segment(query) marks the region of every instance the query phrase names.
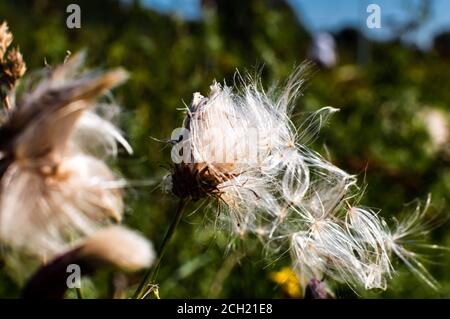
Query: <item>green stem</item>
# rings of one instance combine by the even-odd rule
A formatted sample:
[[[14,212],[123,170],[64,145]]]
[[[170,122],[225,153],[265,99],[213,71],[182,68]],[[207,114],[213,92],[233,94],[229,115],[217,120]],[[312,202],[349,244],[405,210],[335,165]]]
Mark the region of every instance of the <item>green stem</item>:
[[[167,245],[174,233],[176,228],[180,221],[182,217],[184,208],[187,202],[183,199],[180,199],[179,203],[177,208],[175,217],[166,233],[161,245],[158,251],[158,256],[156,261],[153,267],[147,271],[143,279],[135,292],[133,296],[134,299],[138,299],[142,296],[145,291],[145,289],[149,284],[154,282],[156,278],[162,259],[167,248]]]
[[[76,288],[76,294],[78,299],[84,299],[83,296],[81,289],[82,288]]]

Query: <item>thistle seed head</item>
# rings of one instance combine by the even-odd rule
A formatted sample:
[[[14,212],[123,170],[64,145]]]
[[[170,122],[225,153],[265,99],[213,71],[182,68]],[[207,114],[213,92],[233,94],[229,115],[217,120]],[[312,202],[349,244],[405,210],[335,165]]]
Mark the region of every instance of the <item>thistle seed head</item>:
[[[419,217],[400,225],[397,231],[391,231],[378,212],[357,205],[360,195],[355,176],[349,174],[310,149],[308,144],[318,133],[330,115],[338,110],[331,107],[325,107],[312,114],[300,125],[295,125],[291,119],[295,100],[300,94],[306,66],[300,66],[281,90],[274,89],[267,92],[260,87],[260,80],[245,82],[239,90],[213,83],[208,97],[195,93],[191,104],[187,107],[182,134],[174,137],[175,146],[172,155],[182,155],[182,160],[175,163],[170,175],[166,180],[173,193],[182,198],[198,199],[211,197],[219,200],[220,210],[225,212],[218,217],[236,234],[252,233],[262,239],[270,255],[276,256],[285,252],[287,242],[292,258],[293,266],[302,282],[302,287],[307,287],[311,280],[321,280],[326,277],[357,287],[386,289],[388,281],[394,274],[391,258],[395,254],[432,287],[435,283],[415,255],[404,247],[401,239],[420,222]],[[173,156],[174,161],[180,159]]]
[[[125,80],[126,74],[121,70],[100,73],[96,72],[82,73],[78,71],[83,61],[83,53],[73,57],[63,65],[57,68],[21,97],[11,110],[6,121],[0,128],[1,173],[0,188],[0,239],[5,243],[42,257],[48,257],[65,250],[70,243],[78,238],[94,233],[99,227],[114,221],[120,221],[123,209],[122,196],[119,187],[120,183],[103,160],[101,151],[115,150],[117,142],[130,149],[129,145],[123,138],[117,128],[91,111],[95,106],[95,100],[107,90]],[[85,151],[92,148],[96,148],[96,152]]]

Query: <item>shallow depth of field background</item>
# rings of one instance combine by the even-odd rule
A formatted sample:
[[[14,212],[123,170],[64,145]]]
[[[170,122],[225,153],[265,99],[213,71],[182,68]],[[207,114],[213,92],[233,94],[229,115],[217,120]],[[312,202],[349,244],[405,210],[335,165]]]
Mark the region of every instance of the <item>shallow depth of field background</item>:
[[[0,5],[0,20],[7,20],[28,65],[29,73],[42,67],[45,59],[51,65],[62,63],[67,51],[75,52],[83,48],[88,49],[88,66],[104,68],[122,66],[131,73],[130,81],[114,91],[115,100],[124,108],[119,123],[136,152],[132,157],[123,153],[114,165],[118,173],[133,181],[144,180],[152,185],[126,189],[126,224],[141,231],[158,247],[173,216],[177,201],[174,196],[161,194],[157,183],[170,166],[170,149],[152,138],[167,139],[174,128],[180,126],[184,114],[176,109],[190,102],[192,92],[199,91],[206,94],[213,79],[232,84],[235,71],[261,72],[264,84],[285,79],[293,68],[307,58],[315,30],[303,20],[302,6],[278,0],[203,0],[199,11],[191,16],[185,3],[174,8],[185,11],[185,16],[158,11],[137,1],[104,0],[100,1],[1,0]],[[311,146],[339,166],[359,176],[360,183],[368,186],[361,202],[365,206],[380,208],[382,217],[391,219],[414,209],[415,200],[425,201],[428,194],[432,196],[431,215],[439,213],[448,218],[450,191],[450,160],[448,128],[450,105],[450,17],[447,30],[421,37],[418,49],[414,41],[419,29],[437,14],[433,1],[397,1],[404,3],[401,19],[393,15],[383,20],[383,41],[374,41],[342,23],[330,30],[336,40],[339,62],[330,69],[316,67],[298,104],[296,121],[300,122],[306,113],[328,105],[340,108]],[[212,224],[216,211],[194,211],[197,206],[191,205],[168,250],[159,274],[161,298],[238,297],[286,298],[286,289],[272,280],[273,274],[289,264],[289,257],[271,264],[261,252],[261,244],[252,238],[235,242],[229,250],[229,236],[215,230]],[[411,297],[448,298],[450,289],[450,253],[435,251],[424,257],[432,261],[426,266],[442,285],[440,292],[433,291],[398,263],[399,272],[386,291],[358,291],[360,297],[388,298]],[[105,272],[84,283],[83,290],[87,297],[105,297],[112,278],[121,278],[110,272]],[[0,259],[0,297],[18,297],[20,292],[9,265]],[[82,29],[66,29],[66,5],[78,2],[82,12]],[[449,222],[430,233],[426,241],[450,247]],[[331,284],[338,297],[357,297],[356,293],[344,286]],[[122,278],[130,284],[137,283],[142,274],[132,274]],[[368,17],[362,0],[359,9],[362,22]],[[309,15],[307,20],[313,24],[325,19]],[[447,123],[447,128],[437,125],[439,121]],[[377,37],[376,30],[367,34]],[[174,1],[158,1],[166,4]]]

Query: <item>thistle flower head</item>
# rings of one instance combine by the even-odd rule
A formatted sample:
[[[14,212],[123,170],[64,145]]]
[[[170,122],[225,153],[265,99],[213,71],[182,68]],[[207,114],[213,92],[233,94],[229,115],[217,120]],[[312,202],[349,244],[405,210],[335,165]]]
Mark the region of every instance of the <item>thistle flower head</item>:
[[[295,99],[299,96],[306,66],[301,66],[293,75],[282,90],[271,90],[266,93],[260,86],[258,81],[245,83],[240,89],[235,90],[225,85],[213,84],[208,98],[195,92],[191,105],[187,108],[183,128],[171,136],[175,145],[172,151],[173,167],[167,184],[173,193],[179,197],[197,200],[201,198],[216,198],[226,212],[221,216],[238,235],[248,232],[255,234],[262,239],[270,253],[277,254],[284,251],[288,240],[294,268],[298,273],[304,288],[313,280],[328,278],[347,283],[353,287],[378,288],[385,289],[388,281],[394,274],[391,258],[394,253],[406,262],[413,265],[412,270],[419,273],[422,278],[429,278],[417,262],[409,262],[416,257],[405,250],[399,240],[399,231],[392,233],[383,219],[373,210],[353,205],[359,193],[356,178],[328,161],[307,146],[336,108],[325,107],[312,114],[298,127],[291,120]],[[400,231],[408,227],[400,226]]]
[[[39,255],[52,255],[65,249],[67,243],[81,236],[93,233],[100,226],[113,220],[120,221],[122,213],[121,191],[111,186],[117,179],[102,159],[85,151],[87,144],[102,145],[115,145],[104,149],[115,149],[116,140],[130,148],[117,129],[90,111],[94,107],[96,98],[112,87],[120,83],[126,78],[126,74],[120,70],[101,73],[82,73],[78,72],[83,60],[83,54],[72,58],[38,83],[36,87],[26,92],[9,113],[5,122],[0,128],[1,172],[0,199],[0,237],[2,241],[11,245],[21,247],[31,253]]]
[[[277,201],[271,191],[271,185],[275,183],[276,167],[283,156],[277,153],[284,138],[286,146],[292,140],[289,135],[289,129],[283,121],[281,108],[286,107],[280,103],[276,108],[267,97],[260,95],[254,86],[245,87],[243,95],[237,95],[232,92],[231,88],[214,83],[211,87],[210,97],[206,98],[196,93],[187,111],[184,128],[187,133],[183,138],[179,138],[176,146],[182,148],[183,158],[174,165],[171,176],[172,191],[179,197],[190,197],[195,200],[204,197],[218,198],[228,212],[234,229],[242,233],[255,226],[255,211],[261,209],[270,212]]]

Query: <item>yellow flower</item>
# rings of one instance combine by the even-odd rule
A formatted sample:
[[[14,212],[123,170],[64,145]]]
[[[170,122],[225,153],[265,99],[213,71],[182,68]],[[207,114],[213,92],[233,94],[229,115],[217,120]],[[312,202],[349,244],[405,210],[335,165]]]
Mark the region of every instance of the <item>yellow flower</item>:
[[[289,267],[284,267],[280,270],[275,272],[270,273],[271,280],[273,281],[282,287],[283,292],[291,298],[298,298],[302,297],[302,291],[299,279],[296,273]]]

